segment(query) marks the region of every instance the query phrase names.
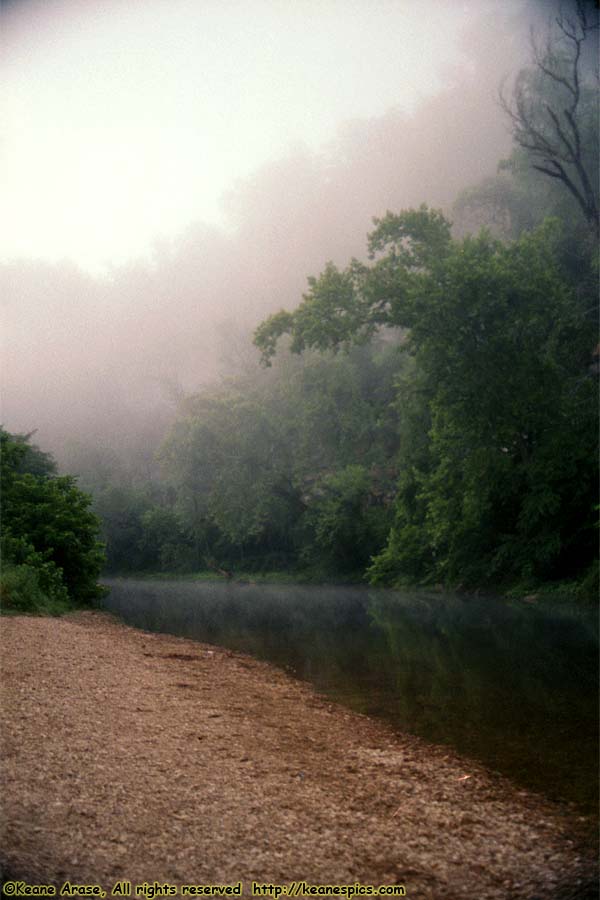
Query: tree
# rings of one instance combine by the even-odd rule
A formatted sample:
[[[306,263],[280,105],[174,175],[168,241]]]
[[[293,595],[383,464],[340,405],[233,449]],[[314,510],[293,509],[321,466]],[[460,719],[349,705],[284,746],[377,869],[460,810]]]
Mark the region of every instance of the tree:
[[[270,366],[279,338],[286,333],[291,337],[290,348],[293,353],[302,353],[306,348],[333,349],[366,343],[383,327],[410,327],[413,321],[413,307],[419,303],[419,287],[423,278],[434,273],[441,265],[451,249],[451,224],[441,213],[422,206],[417,210],[407,210],[398,215],[389,212],[381,219],[374,219],[375,229],[368,237],[369,256],[373,261],[378,254],[382,254],[372,266],[365,265],[353,258],[346,270],[341,271],[330,261],[319,278],[308,277],[309,290],[298,308],[292,313],[283,310],[267,318],[255,331],[254,342],[261,352],[262,365]]]
[[[175,488],[180,519],[197,546],[197,565],[209,566],[218,561],[229,564],[238,563],[258,546],[289,550],[292,539],[290,532],[301,506],[298,487],[294,484],[292,463],[295,425],[289,416],[276,414],[282,400],[269,386],[241,377],[220,389],[210,390],[188,398],[182,406],[181,415],[160,452],[167,480]]]
[[[161,454],[166,477],[176,491],[176,506],[185,529],[196,538],[199,565],[220,563],[222,567],[296,567],[302,560],[313,565],[318,555],[320,566],[356,572],[383,543],[389,524],[389,473],[386,465],[397,444],[393,398],[398,362],[398,344],[390,342],[354,348],[350,355],[312,354],[281,359],[267,371],[258,370],[187,399]],[[327,524],[335,519],[335,534],[344,535],[344,550],[335,554]],[[359,508],[362,524],[352,520]],[[354,472],[359,461],[365,476]],[[369,535],[369,548],[359,535]],[[382,529],[373,520],[386,521]]]
[[[52,458],[28,443],[28,436],[8,434],[3,428],[0,432],[1,450],[1,482],[3,518],[2,545],[4,565],[20,569],[20,575],[31,583],[37,583],[40,591],[50,598],[64,602],[69,599],[81,603],[90,603],[102,594],[97,582],[104,556],[97,538],[100,523],[90,510],[91,498],[78,489],[73,478],[54,476],[55,467]],[[4,590],[4,601],[10,603],[10,591]]]
[[[379,552],[385,544],[390,525],[390,507],[380,486],[375,479],[376,472],[367,470],[365,466],[354,464],[345,467],[321,480],[315,487],[307,505],[306,528],[310,535],[303,546],[303,555],[308,563],[313,566],[316,560],[337,573],[362,574],[369,563],[371,556]]]
[[[561,183],[577,203],[587,223],[597,235],[599,231],[598,166],[598,85],[591,82],[584,68],[584,45],[598,30],[598,13],[582,0],[578,0],[573,14],[560,13],[555,20],[555,27],[542,47],[532,38],[534,68],[520,71],[516,79],[510,99],[500,90],[500,102],[511,123],[514,140],[526,153],[533,168],[544,175]]]
[[[502,243],[485,233],[456,242],[450,238],[450,225],[442,215],[423,208],[379,219],[369,239],[371,266],[352,261],[344,272],[328,265],[321,277],[311,279],[309,291],[295,312],[276,315],[258,327],[255,340],[268,364],[284,331],[291,335],[291,349],[338,347],[361,341],[383,326],[405,328],[405,351],[414,357],[413,377],[401,389],[416,398],[408,404],[410,418],[428,429],[425,439],[401,449],[396,517],[387,548],[377,559],[370,573],[375,580],[393,580],[404,575],[475,584],[525,577],[550,578],[577,573],[594,559],[593,503],[596,474],[596,386],[589,370],[596,332],[586,312],[592,300],[586,288],[569,278],[560,257],[560,225],[551,221],[512,243]]]

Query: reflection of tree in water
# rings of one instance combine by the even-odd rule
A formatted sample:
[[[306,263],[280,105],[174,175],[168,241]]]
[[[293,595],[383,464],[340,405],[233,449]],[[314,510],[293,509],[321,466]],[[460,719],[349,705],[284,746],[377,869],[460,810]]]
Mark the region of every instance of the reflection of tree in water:
[[[380,659],[393,686],[384,715],[404,724],[406,728],[435,741],[450,743],[460,751],[483,759],[488,764],[543,790],[594,804],[593,785],[596,779],[596,740],[598,720],[595,700],[597,680],[597,642],[594,629],[573,611],[553,612],[536,607],[510,606],[486,601],[422,597],[400,604],[387,596],[372,597],[368,612],[375,627],[385,636],[386,650]]]
[[[397,727],[441,743],[447,743],[532,786],[589,804],[595,776],[597,644],[591,620],[571,609],[554,612],[541,608],[445,595],[403,594],[352,588],[312,588],[204,583],[161,583],[122,581],[114,586],[107,605],[131,623],[152,630],[170,632],[230,647],[276,663],[358,711],[385,718]]]

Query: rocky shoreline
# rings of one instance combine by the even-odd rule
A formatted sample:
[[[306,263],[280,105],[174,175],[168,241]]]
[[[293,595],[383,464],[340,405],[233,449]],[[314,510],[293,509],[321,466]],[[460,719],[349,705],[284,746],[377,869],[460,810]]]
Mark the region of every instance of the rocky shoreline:
[[[598,896],[595,854],[584,838],[586,823],[571,810],[559,808],[441,747],[436,747],[330,703],[276,668],[237,653],[185,639],[137,631],[100,612],[81,612],[62,618],[9,617],[1,620],[3,831],[1,858],[5,878],[55,886],[58,894],[65,884],[94,885],[111,897],[117,883],[131,881],[134,895],[148,896],[152,885],[168,885],[183,896],[182,885],[239,885],[243,896],[252,896],[253,884],[286,886],[294,896],[311,896],[310,885],[393,885],[411,898],[561,900]]]

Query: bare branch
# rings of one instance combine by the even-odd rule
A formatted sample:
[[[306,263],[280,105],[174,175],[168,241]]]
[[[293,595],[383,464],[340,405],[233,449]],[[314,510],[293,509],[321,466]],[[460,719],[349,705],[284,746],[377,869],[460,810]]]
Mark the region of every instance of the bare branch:
[[[545,104],[546,109],[549,117],[553,123],[560,142],[565,146],[568,154],[567,161],[571,162],[575,162],[576,158],[576,154],[575,149],[565,134],[562,128],[559,117],[551,107],[547,104]]]
[[[576,201],[589,224],[598,232],[598,193],[593,173],[585,167],[590,164],[585,154],[586,142],[582,129],[587,127],[581,113],[582,91],[582,50],[584,42],[590,33],[598,28],[598,22],[590,19],[583,0],[577,0],[575,15],[570,17],[562,12],[555,18],[553,35],[551,25],[544,46],[540,45],[532,31],[531,40],[534,69],[520,73],[515,82],[510,100],[506,95],[503,84],[499,92],[500,105],[511,122],[514,139],[530,156],[532,167],[546,176],[560,181]]]

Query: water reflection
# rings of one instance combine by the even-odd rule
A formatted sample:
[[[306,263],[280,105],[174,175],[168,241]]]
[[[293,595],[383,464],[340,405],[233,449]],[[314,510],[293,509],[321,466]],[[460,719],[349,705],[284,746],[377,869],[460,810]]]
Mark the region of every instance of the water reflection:
[[[454,596],[373,591],[361,588],[307,588],[205,583],[114,580],[105,605],[129,623],[150,630],[178,634],[240,650],[285,667],[329,695],[363,713],[384,718],[398,728],[447,744],[552,797],[570,799],[591,813],[597,810],[598,658],[597,620],[595,614],[566,607],[545,608]]]

